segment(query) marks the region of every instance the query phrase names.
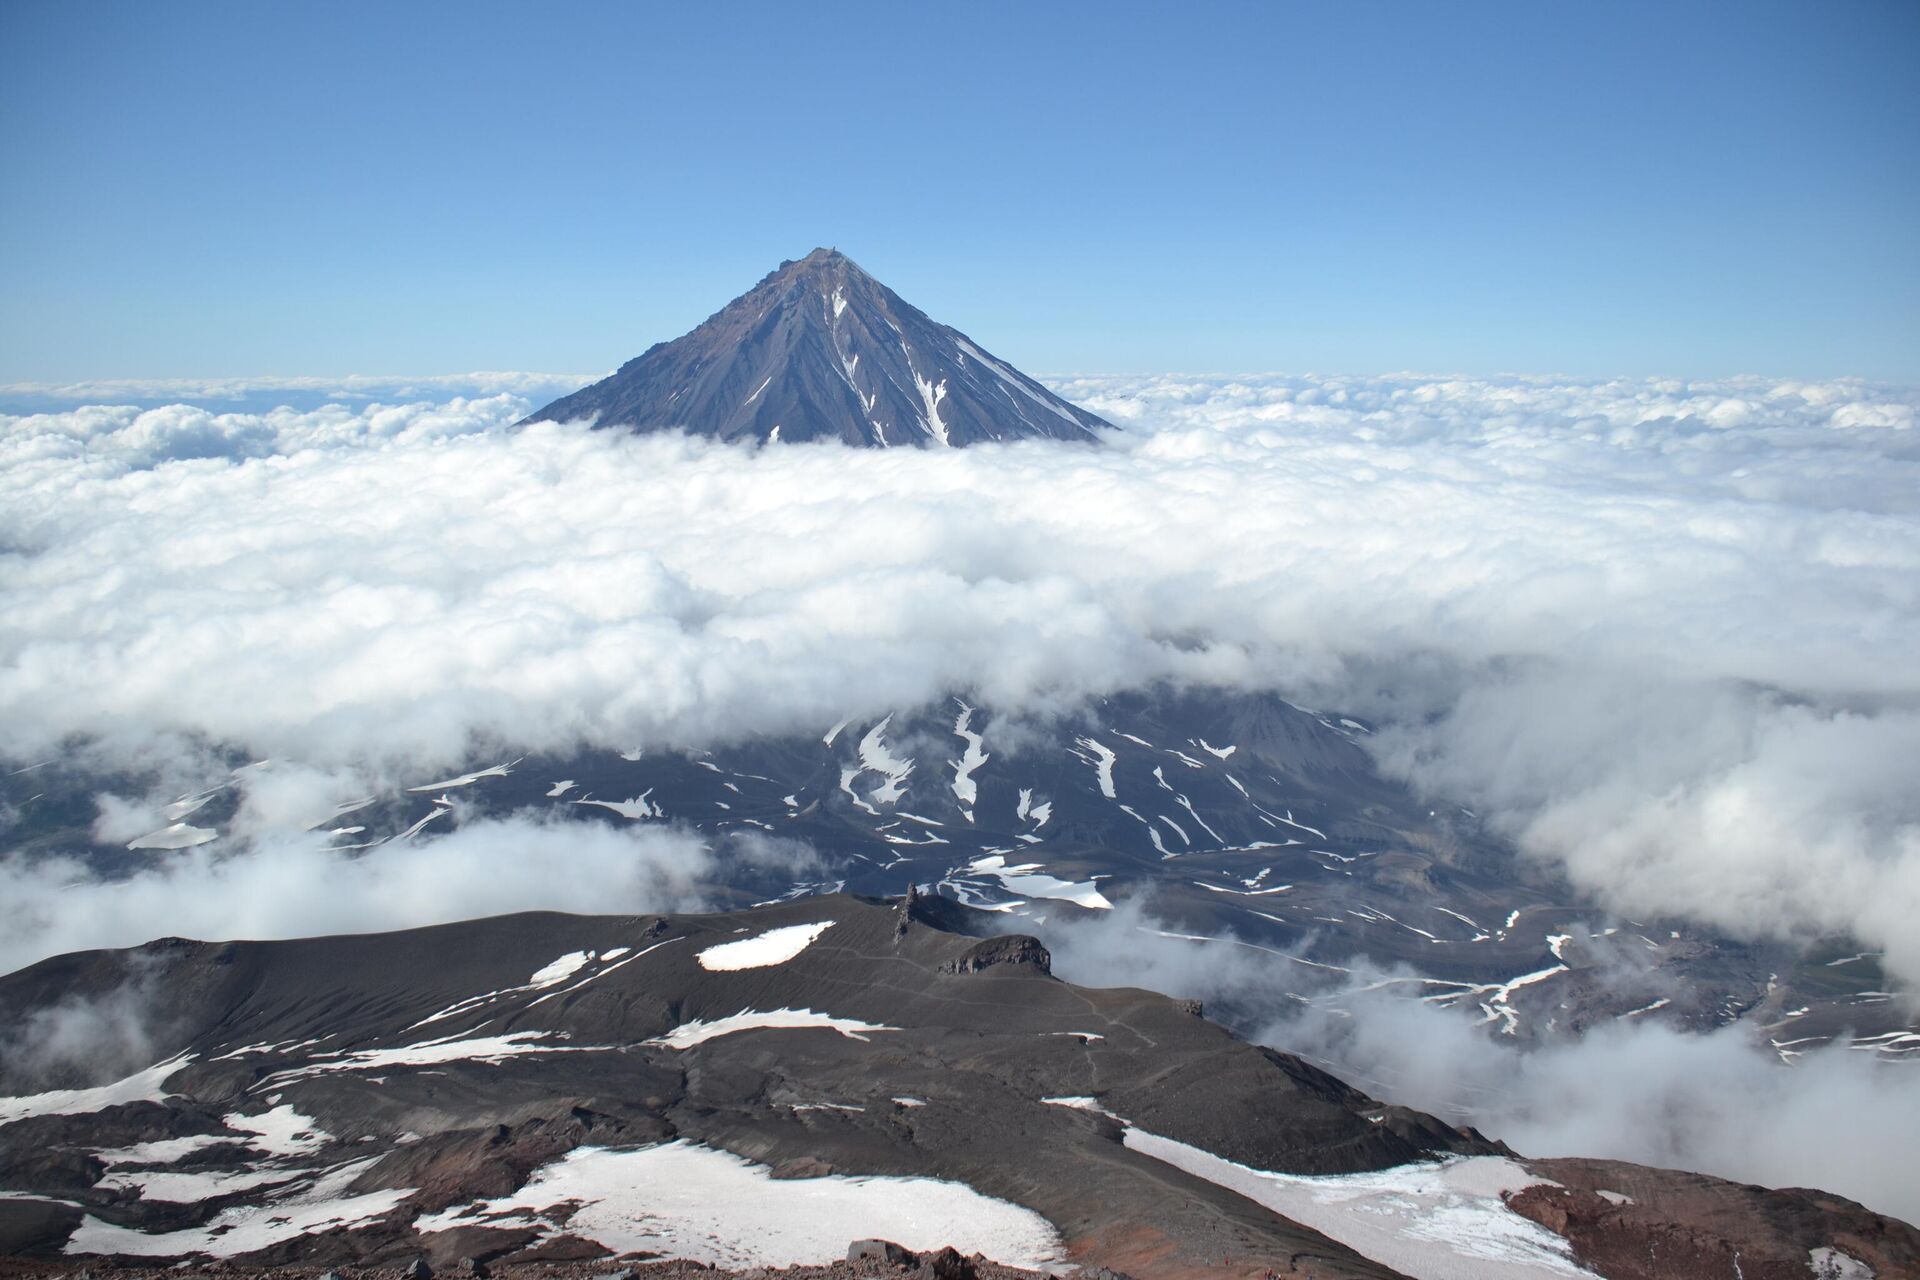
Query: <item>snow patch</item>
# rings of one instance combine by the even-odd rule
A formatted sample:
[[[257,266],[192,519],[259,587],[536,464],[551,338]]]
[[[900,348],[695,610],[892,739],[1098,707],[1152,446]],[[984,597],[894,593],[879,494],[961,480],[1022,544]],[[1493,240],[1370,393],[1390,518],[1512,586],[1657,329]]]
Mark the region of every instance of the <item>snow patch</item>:
[[[697,958],[700,965],[709,971],[733,971],[771,966],[793,960],[836,922],[831,920],[776,928],[750,938],[709,947],[699,952]]]
[[[50,1091],[29,1095],[0,1098],[0,1124],[8,1124],[32,1116],[92,1113],[113,1106],[142,1101],[161,1101],[166,1095],[163,1085],[166,1079],[193,1060],[193,1055],[183,1053],[115,1082],[89,1088]]]
[[[1033,793],[1031,789],[1022,788],[1019,792],[1016,816],[1022,822],[1030,821],[1036,829],[1045,825],[1051,815],[1051,801],[1045,801],[1035,804],[1032,799]]]
[[[1810,1249],[1809,1268],[1816,1280],[1874,1280],[1876,1272],[1865,1263],[1830,1246]]]
[[[1095,767],[1097,783],[1102,794],[1109,799],[1117,799],[1113,775],[1113,767],[1117,757],[1114,751],[1090,737],[1081,737],[1076,739],[1077,744],[1091,754],[1092,759],[1085,755],[1080,756]]]
[[[131,850],[148,849],[172,850],[193,847],[207,843],[217,838],[218,832],[214,829],[198,827],[182,822],[176,822],[164,828],[148,833],[128,842],[126,847]]]
[[[504,777],[510,774],[513,765],[520,762],[516,760],[458,776],[454,778],[407,788],[409,792],[417,793],[453,789],[467,786],[488,777]]]
[[[332,1139],[332,1135],[321,1129],[313,1118],[301,1114],[290,1104],[282,1104],[258,1115],[230,1114],[223,1116],[222,1122],[229,1130],[250,1135],[245,1141],[247,1146],[270,1155],[297,1156],[311,1154],[321,1149]]]
[[[279,1083],[340,1071],[364,1071],[471,1061],[494,1065],[509,1057],[552,1052],[604,1052],[607,1046],[577,1046],[550,1042],[546,1031],[524,1031],[463,1039],[451,1037],[388,1048],[376,1048],[318,1056],[302,1066],[272,1075],[269,1080]]]
[[[571,802],[577,805],[589,805],[606,809],[630,820],[657,819],[667,817],[662,806],[649,801],[654,788],[650,788],[639,796],[621,802],[610,802],[583,798]]]
[[[960,760],[952,762],[955,772],[952,788],[959,801],[969,809],[977,802],[977,785],[972,775],[992,758],[983,749],[983,736],[971,729],[971,719],[975,709],[963,703],[953,729],[954,734],[965,741],[966,747]]]
[[[98,1190],[135,1190],[141,1200],[167,1203],[192,1204],[270,1184],[290,1182],[301,1177],[303,1170],[284,1167],[266,1167],[261,1169],[176,1171],[172,1170],[123,1170],[108,1173],[94,1185]]]
[[[171,1164],[194,1152],[213,1146],[236,1142],[234,1138],[223,1135],[206,1134],[141,1142],[124,1147],[97,1150],[95,1154],[106,1166]]]
[[[565,1223],[567,1233],[595,1241],[615,1253],[642,1251],[727,1267],[784,1266],[834,1262],[845,1256],[848,1240],[880,1237],[919,1251],[951,1245],[964,1254],[978,1252],[1008,1265],[1035,1267],[1061,1257],[1061,1241],[1051,1224],[1030,1210],[986,1196],[964,1184],[927,1178],[830,1176],[793,1180],[774,1179],[767,1168],[726,1152],[682,1142],[630,1150],[580,1148],[539,1170],[519,1192],[505,1198],[416,1218],[415,1229],[426,1232],[507,1221],[544,1223],[538,1213],[554,1204],[578,1204]]]
[[[884,733],[892,718],[890,713],[867,732],[859,743],[858,756],[863,770],[881,773],[887,780],[870,794],[871,801],[888,805],[895,804],[904,793],[906,780],[914,770],[913,762],[892,755],[885,740]]]
[[[1044,874],[1016,871],[999,873],[998,878],[1008,891],[1031,898],[1045,898],[1069,901],[1088,909],[1111,910],[1113,904],[1100,893],[1095,882],[1069,882]]]
[[[713,1020],[691,1019],[663,1036],[648,1040],[643,1043],[681,1050],[723,1036],[758,1029],[829,1029],[849,1038],[865,1041],[869,1032],[898,1030],[899,1028],[848,1018],[841,1018],[807,1009],[785,1009],[765,1011],[750,1010]]]
[[[196,1252],[221,1258],[254,1251],[310,1234],[339,1230],[364,1223],[390,1212],[415,1192],[412,1188],[387,1189],[353,1196],[344,1192],[379,1157],[369,1157],[334,1169],[261,1204],[236,1206],[221,1211],[204,1226],[151,1234],[86,1217],[64,1247],[67,1254],[119,1254],[150,1257],[174,1257]]]
[[[1573,1261],[1567,1241],[1507,1208],[1501,1195],[1545,1182],[1504,1157],[1471,1157],[1440,1162],[1419,1162],[1370,1173],[1327,1176],[1281,1175],[1240,1165],[1193,1146],[1128,1127],[1124,1145],[1222,1187],[1317,1231],[1415,1280],[1543,1280],[1594,1275]]]

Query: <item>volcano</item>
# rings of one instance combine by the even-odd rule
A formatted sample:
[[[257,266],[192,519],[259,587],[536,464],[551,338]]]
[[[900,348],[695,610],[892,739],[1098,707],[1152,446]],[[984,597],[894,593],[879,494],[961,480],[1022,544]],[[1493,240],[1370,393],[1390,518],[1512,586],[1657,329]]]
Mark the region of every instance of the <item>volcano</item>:
[[[525,421],[592,420],[596,426],[646,432],[677,430],[732,442],[790,442],[833,440],[864,447],[960,447],[988,441],[1045,438],[1092,443],[1112,424],[1062,399],[958,331],[929,318],[835,249],[820,249],[781,266],[692,331],[630,360],[609,377],[553,402]]]

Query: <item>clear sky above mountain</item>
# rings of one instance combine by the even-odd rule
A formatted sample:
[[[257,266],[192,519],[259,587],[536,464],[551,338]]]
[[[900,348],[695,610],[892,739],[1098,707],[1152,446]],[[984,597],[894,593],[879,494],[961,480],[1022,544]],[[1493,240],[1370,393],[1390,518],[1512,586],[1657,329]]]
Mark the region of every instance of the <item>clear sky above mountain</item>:
[[[13,0],[0,8],[0,267],[0,381],[235,374],[420,372],[480,368],[604,369],[692,326],[776,265],[820,245],[837,245],[906,298],[1033,372],[1188,369],[1842,375],[1920,382],[1920,8],[1907,1],[1824,3],[966,5],[91,4]]]

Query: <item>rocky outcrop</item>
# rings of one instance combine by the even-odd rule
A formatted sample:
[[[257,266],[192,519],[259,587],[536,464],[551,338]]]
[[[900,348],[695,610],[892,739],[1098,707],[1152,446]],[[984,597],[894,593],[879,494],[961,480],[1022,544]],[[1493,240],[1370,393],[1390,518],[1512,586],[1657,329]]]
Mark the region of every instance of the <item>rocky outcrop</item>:
[[[1920,1231],[1838,1196],[1801,1189],[1772,1190],[1691,1173],[1600,1160],[1552,1159],[1527,1161],[1528,1169],[1549,1180],[1509,1195],[1508,1206],[1571,1242],[1577,1260],[1609,1280],[1667,1280],[1671,1277],[1737,1275],[1747,1280],[1805,1280],[1809,1278],[1920,1277]]]
[[[919,1259],[915,1253],[892,1241],[870,1239],[853,1242],[848,1249],[847,1260],[852,1265],[878,1265],[892,1267],[907,1267],[915,1265]]]
[[[1051,974],[1051,955],[1038,939],[1025,935],[1004,935],[980,941],[944,965],[943,972],[954,974],[978,974],[996,966],[1024,966],[1042,974]]]

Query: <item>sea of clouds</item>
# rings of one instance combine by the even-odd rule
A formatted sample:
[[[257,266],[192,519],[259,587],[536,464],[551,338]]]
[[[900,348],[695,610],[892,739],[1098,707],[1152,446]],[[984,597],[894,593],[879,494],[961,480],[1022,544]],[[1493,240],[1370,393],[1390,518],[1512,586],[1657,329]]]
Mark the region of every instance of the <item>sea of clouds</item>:
[[[46,411],[0,416],[0,756],[16,765],[81,753],[100,768],[138,771],[168,797],[204,785],[228,750],[297,763],[303,773],[251,784],[237,842],[171,855],[109,884],[62,860],[5,853],[7,962],[162,933],[264,934],[578,905],[566,886],[604,878],[594,909],[683,906],[704,853],[654,833],[574,854],[575,833],[474,823],[415,848],[352,860],[292,834],[320,806],[502,752],[711,744],[915,705],[950,692],[1033,716],[1157,679],[1279,690],[1297,702],[1370,717],[1382,768],[1478,814],[1626,914],[1684,914],[1742,937],[1852,934],[1910,985],[1920,962],[1920,391],[1858,383],[1315,376],[1066,378],[1055,386],[1123,428],[1103,449],[1033,443],[949,451],[760,448],[516,421],[562,385],[532,374],[464,378],[196,384],[170,404],[166,385],[10,389]],[[101,797],[102,832],[147,822],[146,797]],[[523,850],[528,874],[497,875],[506,847]],[[573,858],[589,876],[547,874]]]
[[[1683,912],[1743,936],[1853,931],[1909,981],[1920,973],[1920,611],[1920,394],[1862,384],[1589,382],[1520,378],[1076,378],[1061,389],[1126,428],[1106,449],[1027,444],[956,451],[740,448],[551,425],[512,429],[532,402],[495,374],[473,394],[253,412],[91,405],[0,419],[0,753],[23,764],[73,747],[151,767],[218,744],[374,779],[460,765],[482,750],[711,743],[911,705],[959,689],[997,708],[1043,709],[1158,679],[1258,686],[1384,722],[1375,742],[1385,768],[1485,815],[1625,913]]]

